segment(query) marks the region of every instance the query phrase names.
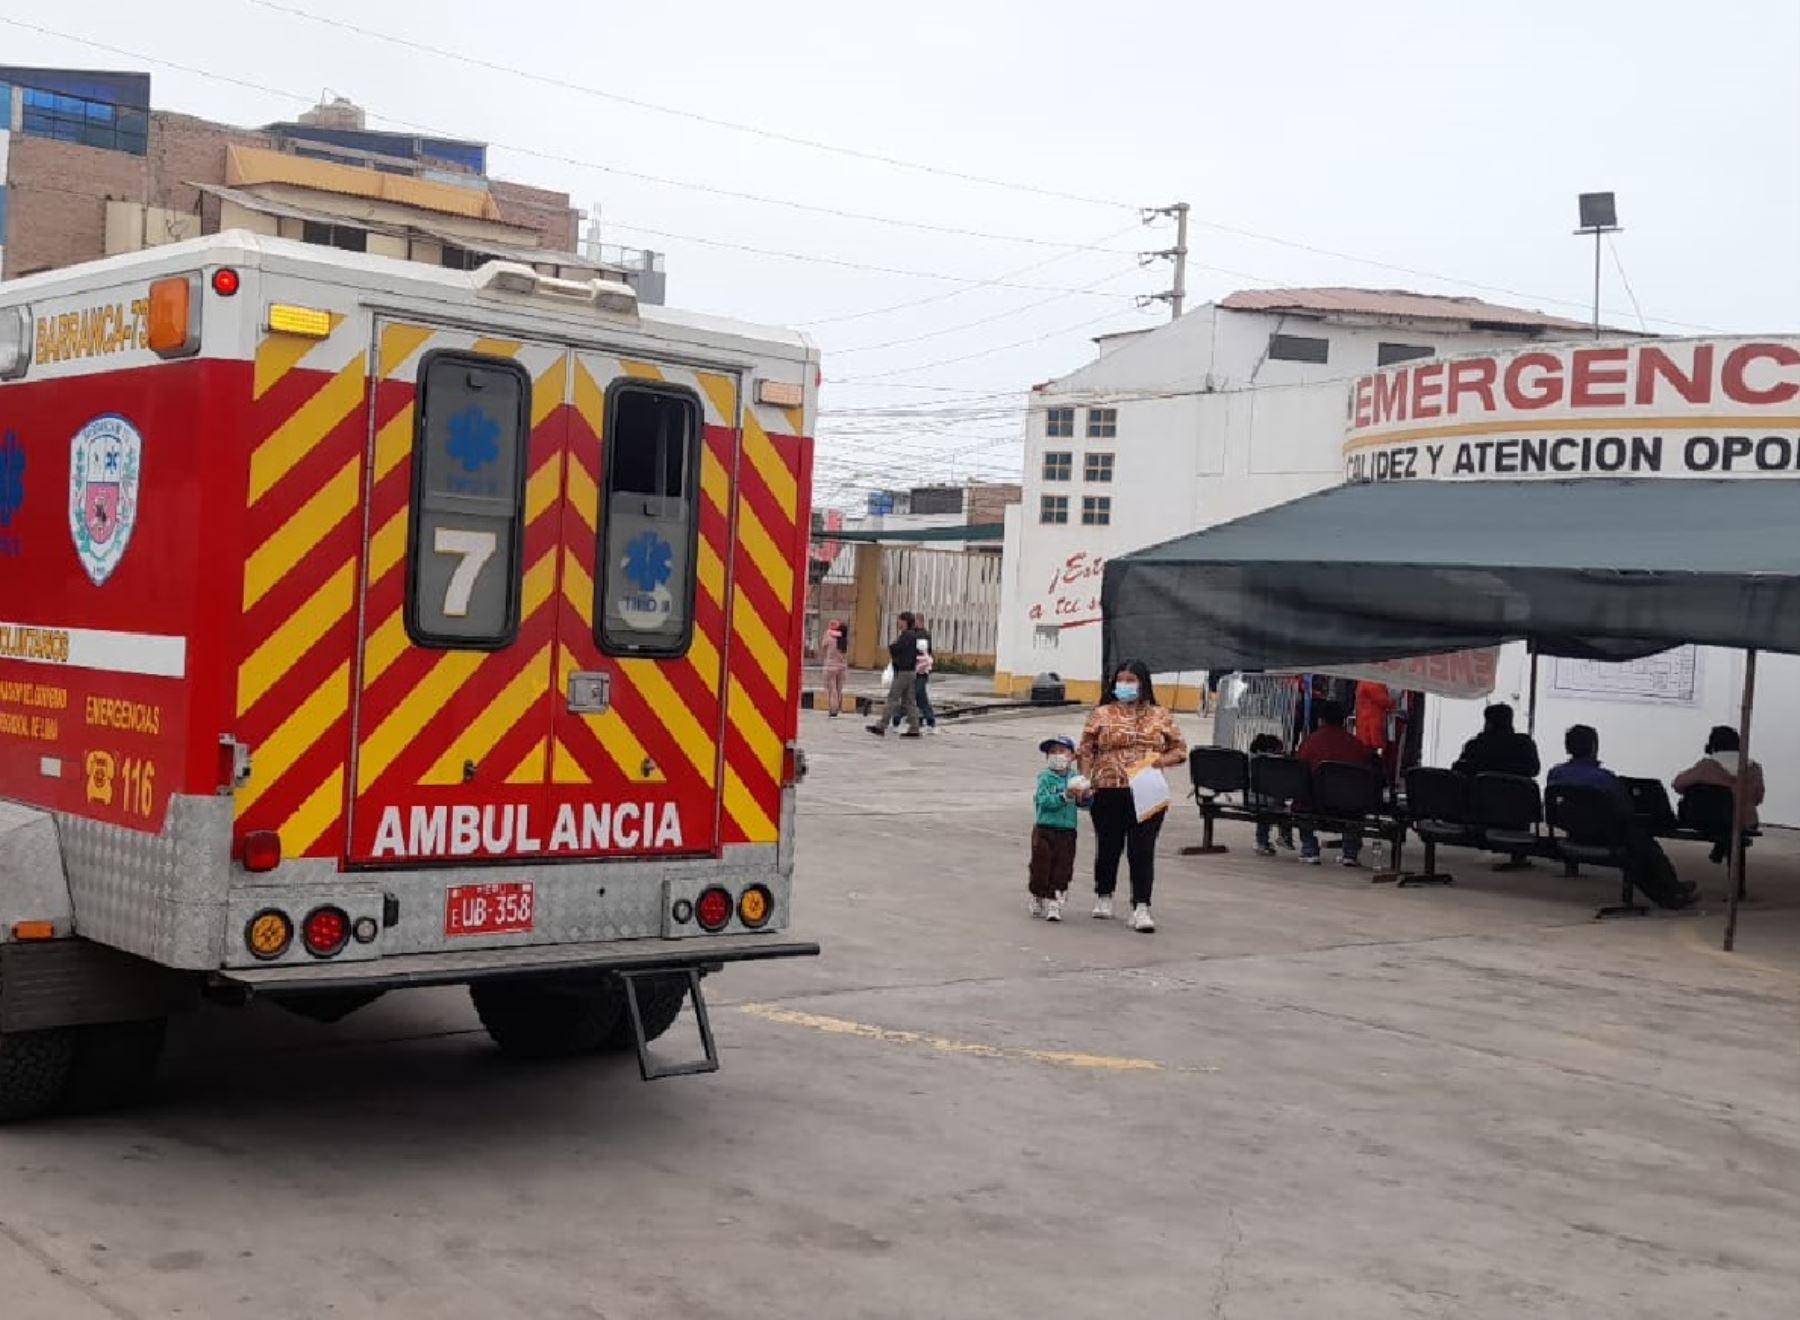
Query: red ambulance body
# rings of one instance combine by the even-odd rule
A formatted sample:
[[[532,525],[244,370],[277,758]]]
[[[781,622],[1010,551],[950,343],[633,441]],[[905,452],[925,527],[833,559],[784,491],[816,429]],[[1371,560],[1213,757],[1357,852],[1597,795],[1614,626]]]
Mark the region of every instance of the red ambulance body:
[[[621,283],[560,281],[508,262],[461,273],[232,232],[0,285],[0,1116],[105,1100],[144,1083],[167,1011],[200,990],[236,998],[258,993],[331,1017],[391,987],[469,983],[483,1021],[504,1049],[538,1055],[638,1045],[664,1031],[691,997],[713,1067],[698,976],[728,961],[816,953],[788,939],[796,727],[817,353],[804,337],[646,307]]]

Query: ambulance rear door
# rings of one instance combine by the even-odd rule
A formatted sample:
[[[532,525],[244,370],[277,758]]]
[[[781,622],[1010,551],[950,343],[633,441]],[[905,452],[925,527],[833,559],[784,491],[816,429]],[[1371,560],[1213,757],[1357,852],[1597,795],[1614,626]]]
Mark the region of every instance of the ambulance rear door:
[[[474,335],[461,329],[383,319],[377,322],[358,664],[354,708],[348,853],[351,862],[397,864],[538,860],[553,851],[553,821],[546,798],[553,713],[560,682],[556,666],[563,493],[566,473],[570,355],[562,345]]]

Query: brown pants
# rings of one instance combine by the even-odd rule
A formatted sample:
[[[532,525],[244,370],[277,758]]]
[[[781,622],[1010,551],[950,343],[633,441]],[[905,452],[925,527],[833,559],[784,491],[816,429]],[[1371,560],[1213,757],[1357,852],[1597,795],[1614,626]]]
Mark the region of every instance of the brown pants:
[[[1077,831],[1037,825],[1033,829],[1029,869],[1029,891],[1033,897],[1044,899],[1052,898],[1068,889],[1072,880],[1077,844]]]

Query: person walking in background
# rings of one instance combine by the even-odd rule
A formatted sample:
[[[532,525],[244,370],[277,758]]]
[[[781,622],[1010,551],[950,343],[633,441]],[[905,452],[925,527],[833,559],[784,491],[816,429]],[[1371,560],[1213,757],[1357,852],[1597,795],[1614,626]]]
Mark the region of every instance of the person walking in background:
[[[1765,788],[1762,767],[1754,761],[1742,762],[1740,736],[1734,727],[1720,725],[1711,730],[1702,759],[1673,778],[1672,787],[1682,799],[1678,812],[1681,822],[1693,828],[1707,828],[1707,823],[1696,819],[1687,797],[1690,790],[1703,784],[1722,787],[1736,794],[1741,780],[1745,787],[1746,799],[1744,823],[1749,830],[1759,826],[1758,808],[1764,800]],[[1714,863],[1725,862],[1729,852],[1730,827],[1726,826],[1723,838],[1715,840],[1711,858]]]
[[[1154,878],[1154,848],[1166,812],[1159,811],[1140,821],[1130,784],[1133,776],[1148,766],[1164,768],[1180,765],[1186,758],[1187,747],[1170,712],[1158,705],[1146,664],[1132,659],[1119,666],[1099,705],[1089,714],[1080,743],[1078,760],[1082,772],[1091,782],[1091,813],[1096,839],[1094,918],[1111,919],[1121,855],[1127,859],[1131,886],[1131,929],[1147,934],[1155,930],[1151,907]]]
[[[1028,870],[1029,915],[1055,922],[1062,920],[1062,902],[1072,880],[1077,844],[1077,809],[1071,779],[1074,767],[1076,744],[1067,736],[1056,736],[1039,743],[1039,750],[1047,759],[1038,776],[1034,794],[1035,817]]]
[[[930,679],[935,666],[934,657],[931,650],[931,637],[929,631],[920,623],[915,664],[915,699],[925,731],[933,734],[937,733],[938,723],[929,692]]]
[[[842,710],[848,670],[847,651],[847,629],[842,620],[833,619],[826,629],[823,658],[824,686],[829,718],[837,718]]]
[[[868,725],[868,731],[878,737],[885,736],[889,723],[898,723],[897,716],[904,716],[908,725],[907,731],[899,736],[914,738],[920,737],[920,716],[916,699],[916,671],[920,637],[915,616],[909,610],[898,615],[898,633],[889,645],[891,675],[884,711],[878,722]]]

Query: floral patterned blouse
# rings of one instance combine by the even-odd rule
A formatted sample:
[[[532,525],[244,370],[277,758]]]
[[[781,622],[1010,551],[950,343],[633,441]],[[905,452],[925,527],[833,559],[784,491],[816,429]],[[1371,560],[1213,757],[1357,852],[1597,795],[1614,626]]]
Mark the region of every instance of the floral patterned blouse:
[[[1168,765],[1178,764],[1186,757],[1187,747],[1170,711],[1165,707],[1137,702],[1114,702],[1096,707],[1087,717],[1078,752],[1079,764],[1096,789],[1128,787],[1131,774],[1146,762]]]

